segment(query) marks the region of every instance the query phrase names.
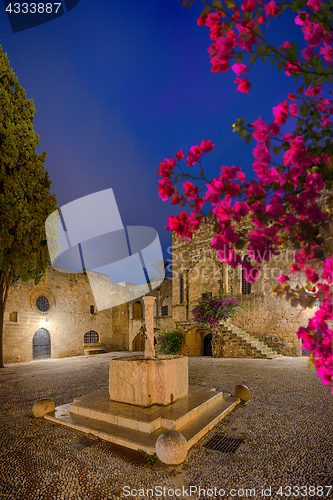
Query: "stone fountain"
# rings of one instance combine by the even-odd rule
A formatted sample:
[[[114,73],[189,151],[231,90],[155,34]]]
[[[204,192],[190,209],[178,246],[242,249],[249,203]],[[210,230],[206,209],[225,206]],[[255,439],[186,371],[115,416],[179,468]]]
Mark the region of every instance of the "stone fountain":
[[[155,297],[144,296],[146,326],[144,355],[118,357],[110,360],[109,369],[109,391],[101,391],[75,399],[72,403],[56,407],[55,411],[46,415],[45,419],[89,433],[122,446],[152,454],[156,451],[162,461],[170,465],[180,463],[185,459],[187,451],[238,404],[241,400],[211,388],[188,385],[188,357],[178,355],[156,355],[154,347],[153,309]],[[169,446],[170,453],[165,449]]]

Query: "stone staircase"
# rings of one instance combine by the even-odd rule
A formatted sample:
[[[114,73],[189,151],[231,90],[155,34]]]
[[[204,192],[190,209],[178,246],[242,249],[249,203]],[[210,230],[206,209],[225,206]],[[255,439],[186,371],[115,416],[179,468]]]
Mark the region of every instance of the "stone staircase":
[[[261,342],[244,330],[236,326],[221,320],[221,325],[226,329],[229,335],[242,344],[245,345],[251,346],[252,350],[254,350],[262,357],[269,359],[273,359],[280,356],[277,352],[267,346],[265,343]]]

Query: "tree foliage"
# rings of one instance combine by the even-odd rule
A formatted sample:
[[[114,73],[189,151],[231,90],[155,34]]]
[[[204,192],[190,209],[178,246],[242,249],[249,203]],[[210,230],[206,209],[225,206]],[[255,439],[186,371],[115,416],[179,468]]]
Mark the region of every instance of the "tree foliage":
[[[3,329],[3,316],[10,285],[19,280],[26,281],[34,279],[36,284],[40,281],[46,269],[50,265],[45,232],[45,221],[48,215],[57,208],[56,197],[50,190],[51,182],[44,167],[46,152],[38,156],[36,149],[40,137],[34,133],[33,122],[35,111],[32,99],[28,100],[24,91],[9,64],[7,56],[0,46],[0,336],[1,349],[0,358],[0,366],[3,367],[2,339]]]

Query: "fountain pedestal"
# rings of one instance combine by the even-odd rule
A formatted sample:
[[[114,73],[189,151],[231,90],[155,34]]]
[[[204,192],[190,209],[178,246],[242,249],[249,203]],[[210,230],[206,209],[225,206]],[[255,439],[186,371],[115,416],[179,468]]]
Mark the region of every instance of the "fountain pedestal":
[[[109,368],[109,394],[112,401],[127,403],[143,407],[148,407],[152,405],[160,405],[165,406],[173,403],[188,394],[188,358],[183,356],[171,355],[165,355],[155,356],[154,341],[153,309],[155,300],[154,296],[143,297],[145,308],[145,317],[146,321],[145,330],[145,349],[144,356],[137,356],[114,359],[110,361]]]
[[[173,403],[188,394],[188,358],[181,356],[161,356],[154,358],[147,358],[143,356],[135,356],[120,358],[111,360],[109,366],[109,394],[112,401],[127,403],[144,407],[148,407],[155,404],[165,406]]]

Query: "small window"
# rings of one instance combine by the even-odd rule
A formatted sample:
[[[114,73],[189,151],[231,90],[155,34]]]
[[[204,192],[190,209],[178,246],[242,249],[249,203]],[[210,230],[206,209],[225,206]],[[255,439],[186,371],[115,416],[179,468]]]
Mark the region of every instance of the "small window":
[[[85,344],[94,343],[99,343],[99,334],[95,331],[91,330],[91,331],[86,332],[84,336],[84,342]]]
[[[44,312],[48,311],[48,310],[50,307],[49,300],[44,296],[39,296],[36,301],[36,305],[39,311]]]
[[[247,282],[244,275],[244,271],[242,271],[242,294],[251,294],[251,283]],[[243,260],[243,262],[250,262],[250,260],[249,256],[245,256]]]
[[[13,312],[9,313],[9,321],[13,322],[17,322],[17,312]]]
[[[133,308],[133,319],[137,319],[142,318],[142,310],[141,303],[139,302],[135,302]]]
[[[211,297],[212,297],[212,292],[204,292],[206,293],[202,293],[202,297],[203,299],[207,299]]]
[[[90,314],[94,314],[94,305],[90,305]]]
[[[180,279],[180,303],[183,303],[184,301],[184,276],[182,272]]]
[[[162,316],[168,316],[168,306],[162,306],[161,310],[162,314]]]
[[[155,301],[154,308],[154,315],[157,316],[158,314],[158,307],[156,302]]]

